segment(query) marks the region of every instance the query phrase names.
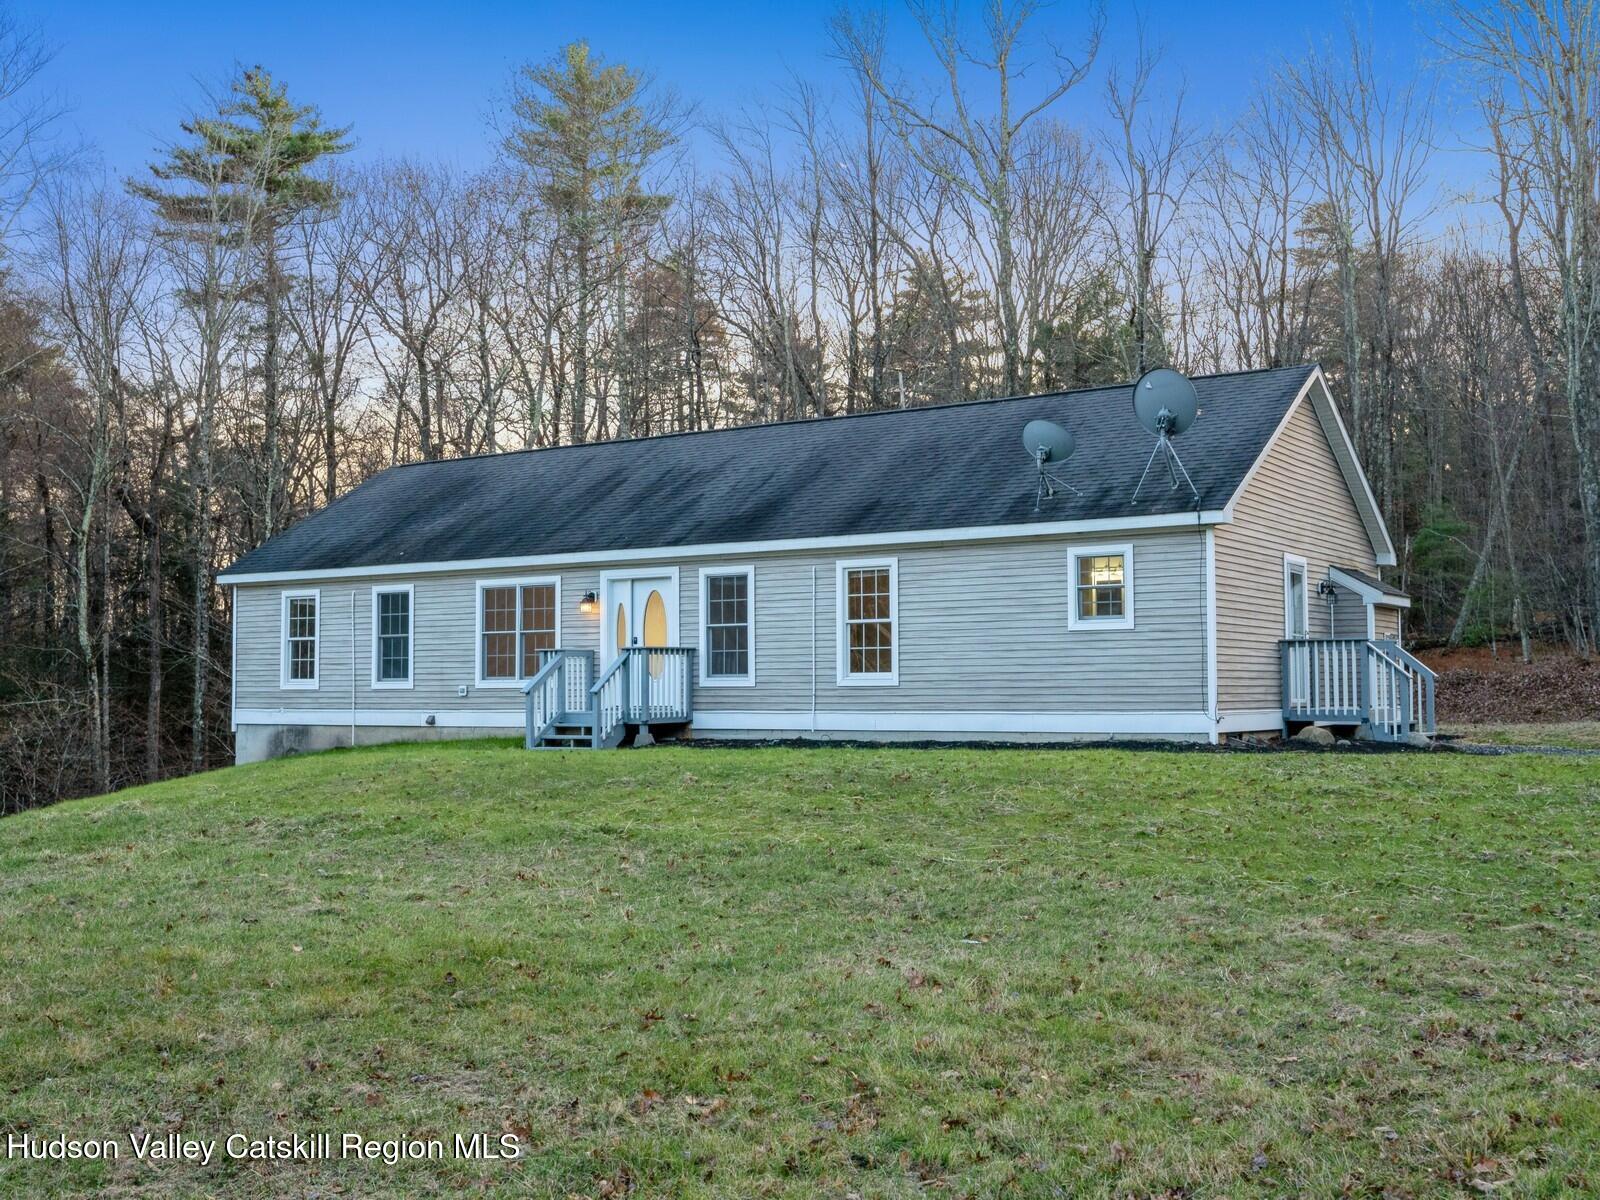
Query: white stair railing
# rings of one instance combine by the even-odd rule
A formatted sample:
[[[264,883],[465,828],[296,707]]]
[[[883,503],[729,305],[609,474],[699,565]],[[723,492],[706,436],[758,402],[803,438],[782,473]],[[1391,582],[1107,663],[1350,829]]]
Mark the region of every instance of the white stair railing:
[[[1344,638],[1285,639],[1282,644],[1282,679],[1284,716],[1287,721],[1366,725],[1375,738],[1398,741],[1413,730],[1433,733],[1434,673],[1393,641]]]
[[[545,731],[562,710],[565,673],[564,669],[565,655],[559,650],[546,652],[539,670],[523,687],[525,698],[525,744],[528,749],[535,747]]]

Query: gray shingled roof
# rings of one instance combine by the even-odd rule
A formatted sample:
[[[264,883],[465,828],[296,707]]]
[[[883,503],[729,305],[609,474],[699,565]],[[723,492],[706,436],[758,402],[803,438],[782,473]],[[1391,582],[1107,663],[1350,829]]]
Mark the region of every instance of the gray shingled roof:
[[[387,469],[234,562],[226,576],[930,530],[1138,516],[1193,511],[1194,499],[1153,472],[1137,505],[1131,497],[1154,443],[1131,413],[1131,385],[411,464]],[[1294,367],[1196,378],[1201,415],[1178,445],[1207,510],[1226,505],[1315,367]],[[1019,440],[1023,423],[1037,416],[1059,421],[1077,435],[1077,453],[1061,472],[1083,495],[1060,494],[1034,511],[1035,471]]]
[[[1410,599],[1408,593],[1394,585],[1385,582],[1369,573],[1342,565],[1337,567],[1339,571],[1387,595],[1402,599]]]

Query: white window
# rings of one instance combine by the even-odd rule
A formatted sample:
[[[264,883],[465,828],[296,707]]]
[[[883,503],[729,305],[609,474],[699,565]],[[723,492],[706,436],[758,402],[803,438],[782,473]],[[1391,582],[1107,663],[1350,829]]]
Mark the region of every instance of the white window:
[[[753,566],[729,566],[700,569],[700,682],[707,686],[753,686],[755,682],[755,572]]]
[[[1131,542],[1112,545],[1069,547],[1068,564],[1072,591],[1069,610],[1069,629],[1129,629],[1134,627],[1134,556]]]
[[[1304,638],[1308,636],[1309,624],[1309,594],[1307,561],[1301,557],[1284,554],[1284,608],[1285,614],[1284,637],[1289,638]]]
[[[559,643],[559,580],[555,578],[528,579],[478,582],[477,684],[481,687],[514,687],[534,676],[539,671],[541,652],[556,649]]]
[[[413,589],[409,584],[372,589],[372,687],[377,688],[410,688],[413,684]]]
[[[284,592],[282,598],[281,621],[281,683],[282,688],[315,689],[319,687],[320,644],[320,592],[316,590]]]
[[[839,561],[837,565],[837,682],[842,685],[896,685],[898,681],[897,559]]]

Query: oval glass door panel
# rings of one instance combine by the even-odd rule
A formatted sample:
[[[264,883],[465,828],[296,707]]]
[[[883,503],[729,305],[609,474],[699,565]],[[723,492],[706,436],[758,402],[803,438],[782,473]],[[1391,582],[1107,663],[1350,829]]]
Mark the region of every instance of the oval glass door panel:
[[[618,655],[629,645],[629,634],[627,614],[625,604],[619,601],[616,609],[615,646]]]
[[[648,647],[666,646],[668,640],[668,626],[666,606],[663,596],[658,590],[652,589],[645,603],[643,617],[642,643]],[[664,669],[664,656],[651,655],[649,665],[650,676],[659,679]]]

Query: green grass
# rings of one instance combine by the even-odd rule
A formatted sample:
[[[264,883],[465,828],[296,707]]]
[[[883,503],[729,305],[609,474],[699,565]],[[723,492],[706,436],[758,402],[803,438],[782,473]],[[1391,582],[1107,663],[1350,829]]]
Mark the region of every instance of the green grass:
[[[1600,749],[1600,721],[1579,721],[1575,722],[1508,724],[1476,724],[1464,723],[1448,724],[1440,731],[1469,742],[1494,745],[1558,747],[1572,749]]]
[[[0,1132],[116,1134],[133,1127],[205,1136],[346,1130],[379,1136],[518,1131],[529,1153],[514,1164],[216,1164],[206,1167],[0,1162],[0,1195],[229,1195],[810,1196],[1571,1196],[1600,1194],[1600,773],[1590,760],[1511,756],[787,749],[529,753],[485,743],[335,753],[225,771],[0,821]]]

